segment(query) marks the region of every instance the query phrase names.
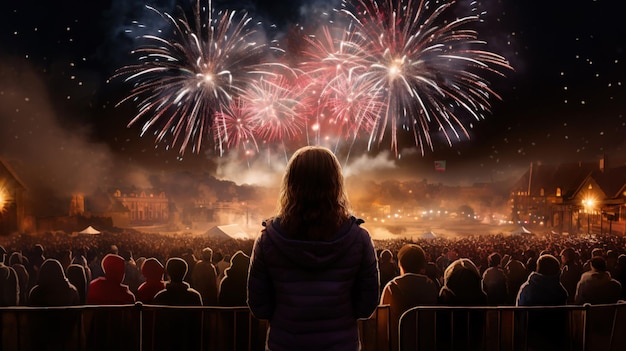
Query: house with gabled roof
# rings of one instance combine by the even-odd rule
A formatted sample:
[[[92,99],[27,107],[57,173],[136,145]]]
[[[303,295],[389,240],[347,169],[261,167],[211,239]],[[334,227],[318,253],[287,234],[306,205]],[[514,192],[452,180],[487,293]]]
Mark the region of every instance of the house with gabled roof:
[[[582,183],[577,193],[574,201],[581,203],[581,211],[587,215],[588,225],[589,231],[595,233],[617,233],[626,234],[626,166],[616,167],[617,168],[601,169],[597,170],[588,175]]]
[[[544,227],[548,231],[564,234],[592,233],[597,234],[612,232],[626,234],[624,227],[626,223],[626,167],[605,169],[603,160],[598,163],[566,163],[558,165],[531,164],[528,171],[516,182],[511,192],[511,217],[514,222],[525,225]]]

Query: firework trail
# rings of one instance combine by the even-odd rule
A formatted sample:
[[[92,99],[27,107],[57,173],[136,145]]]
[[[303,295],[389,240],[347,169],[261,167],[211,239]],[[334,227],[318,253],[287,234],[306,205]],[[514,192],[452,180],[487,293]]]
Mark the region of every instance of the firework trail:
[[[380,144],[390,128],[391,149],[398,155],[398,128],[409,131],[423,155],[425,146],[433,147],[431,136],[432,130],[443,133],[449,145],[452,145],[452,135],[458,140],[461,133],[470,138],[463,122],[467,114],[480,121],[490,110],[490,97],[500,98],[489,86],[489,82],[480,74],[491,73],[502,76],[501,69],[511,69],[505,58],[484,49],[486,42],[478,40],[478,33],[471,26],[481,21],[478,14],[457,18],[449,13],[456,0],[436,4],[426,1],[400,0],[355,0],[353,5],[345,1],[341,11],[353,21],[340,38],[330,42],[326,35],[312,41],[308,56],[315,57],[324,51],[324,57],[318,57],[317,66],[310,64],[311,72],[328,74],[326,91],[335,91],[330,87],[345,76],[370,92],[359,96],[367,101],[377,97],[381,97],[374,111],[382,109],[382,113],[368,115],[377,116],[372,124],[366,124],[369,129],[369,148],[374,143]]]
[[[123,76],[126,82],[131,82],[135,85],[129,95],[118,104],[131,100],[137,103],[139,111],[129,124],[143,123],[142,136],[153,129],[157,143],[163,142],[168,143],[168,148],[178,144],[181,156],[190,144],[194,152],[199,152],[203,138],[207,138],[212,131],[215,114],[227,107],[236,95],[240,94],[254,78],[253,69],[262,59],[266,46],[255,41],[256,32],[249,16],[232,11],[214,11],[211,2],[207,3],[196,0],[193,10],[193,24],[189,21],[181,7],[177,18],[147,5],[147,8],[162,17],[171,28],[171,33],[162,36],[142,35],[139,39],[144,43],[132,53],[137,57],[138,63],[120,68],[114,77]]]

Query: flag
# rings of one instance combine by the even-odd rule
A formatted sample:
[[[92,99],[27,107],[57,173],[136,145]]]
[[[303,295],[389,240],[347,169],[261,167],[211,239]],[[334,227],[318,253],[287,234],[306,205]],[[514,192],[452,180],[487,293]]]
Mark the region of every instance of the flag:
[[[439,171],[442,172],[446,170],[446,161],[444,160],[438,160],[434,162],[435,171]]]

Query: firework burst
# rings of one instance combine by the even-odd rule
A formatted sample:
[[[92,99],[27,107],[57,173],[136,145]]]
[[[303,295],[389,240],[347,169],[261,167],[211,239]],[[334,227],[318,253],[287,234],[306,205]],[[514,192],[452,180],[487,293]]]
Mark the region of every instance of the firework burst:
[[[278,75],[274,76],[263,77],[257,81],[249,85],[247,91],[241,96],[246,110],[251,116],[250,118],[254,127],[255,134],[266,142],[284,141],[290,139],[294,139],[298,137],[302,134],[302,130],[306,124],[306,115],[300,110],[304,107],[299,100],[302,94],[300,89],[296,89],[292,83],[283,76]]]
[[[210,2],[206,3],[196,0],[193,10],[193,24],[188,20],[183,10],[179,8],[177,17],[148,6],[147,8],[162,17],[171,29],[169,34],[164,36],[142,35],[139,39],[143,44],[132,53],[137,57],[138,63],[121,68],[115,76],[123,76],[127,82],[132,82],[134,86],[130,94],[117,105],[130,100],[137,102],[139,111],[129,124],[143,123],[142,135],[153,130],[157,143],[164,142],[170,147],[180,145],[179,151],[181,155],[190,144],[194,153],[199,151],[203,139],[211,133],[215,115],[229,105],[235,96],[241,93],[252,80],[254,68],[260,61],[266,46],[255,40],[256,32],[249,16],[232,11],[214,11]]]
[[[350,34],[346,30],[323,27],[319,36],[310,36],[305,39],[309,47],[304,53],[305,60],[300,64],[309,82],[308,91],[316,105],[313,113],[315,121],[314,126],[319,144],[320,133],[327,131],[336,134],[338,140],[344,137],[350,137],[354,140],[362,129],[368,130],[371,126],[371,119],[380,112],[380,105],[377,101],[378,93],[372,91],[366,83],[358,77],[358,68],[362,68],[364,63],[359,45],[355,45],[355,39],[346,37]]]
[[[398,153],[398,128],[411,132],[416,145],[424,152],[425,145],[432,149],[431,128],[444,135],[449,145],[452,145],[452,137],[459,139],[461,133],[470,138],[463,121],[468,114],[477,120],[484,118],[484,114],[490,112],[490,97],[500,98],[489,86],[489,82],[481,74],[492,73],[502,76],[501,69],[512,69],[504,57],[483,49],[486,43],[478,39],[478,33],[471,25],[480,22],[479,14],[450,19],[450,9],[457,1],[451,0],[437,5],[424,0],[417,1],[409,0],[356,0],[354,6],[344,2],[343,12],[352,20],[353,26],[348,37],[358,40],[342,41],[342,45],[360,49],[354,52],[360,56],[352,68],[352,74],[358,75],[360,83],[369,88],[372,93],[383,97],[382,102],[386,109],[374,122],[370,133],[369,144],[381,142],[390,128],[391,149]]]
[[[423,0],[343,0],[342,8],[336,11],[348,21],[348,26],[340,27],[338,21],[305,38],[304,60],[290,58],[297,70],[280,63],[263,62],[270,46],[260,44],[251,17],[231,11],[214,11],[209,0],[196,0],[191,23],[181,9],[176,17],[148,7],[166,21],[170,29],[167,35],[140,35],[142,45],[133,52],[139,63],[124,67],[115,74],[134,84],[129,95],[119,103],[134,101],[140,109],[128,125],[142,123],[142,134],[154,132],[157,143],[164,142],[170,147],[178,146],[181,155],[189,145],[197,153],[204,138],[214,141],[221,155],[228,149],[258,150],[257,142],[274,143],[290,140],[310,142],[309,131],[315,133],[317,144],[322,136],[342,141],[349,140],[351,150],[358,137],[365,134],[369,148],[389,137],[392,150],[398,155],[398,135],[403,132],[411,136],[412,142],[424,152],[425,148],[433,149],[433,135],[442,135],[449,145],[464,136],[468,138],[467,121],[483,119],[490,111],[490,100],[500,98],[490,87],[487,75],[499,75],[511,68],[505,58],[487,50],[485,42],[480,40],[476,28],[481,19],[477,12],[461,18],[453,14],[457,0],[434,2]]]
[[[241,148],[246,154],[259,150],[256,138],[254,116],[249,109],[244,108],[243,104],[241,99],[237,98],[231,101],[228,107],[215,115],[214,131],[215,142],[220,151],[220,155],[224,154],[225,148],[230,149],[237,149]]]

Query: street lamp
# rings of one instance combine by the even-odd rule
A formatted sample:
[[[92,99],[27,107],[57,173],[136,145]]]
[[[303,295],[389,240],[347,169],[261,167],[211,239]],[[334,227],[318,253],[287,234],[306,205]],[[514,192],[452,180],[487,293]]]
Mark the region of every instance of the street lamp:
[[[584,205],[586,213],[587,213],[588,230],[588,234],[591,234],[590,227],[590,213],[591,209],[593,209],[595,202],[593,198],[586,198],[582,200],[582,204]]]

